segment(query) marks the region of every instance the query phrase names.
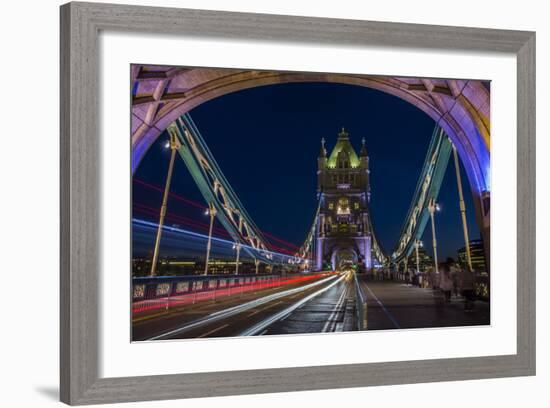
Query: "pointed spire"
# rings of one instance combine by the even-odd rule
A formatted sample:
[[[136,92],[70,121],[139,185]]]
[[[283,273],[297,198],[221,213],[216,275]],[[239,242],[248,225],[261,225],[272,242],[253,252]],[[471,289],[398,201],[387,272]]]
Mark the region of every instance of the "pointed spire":
[[[324,136],[321,140],[321,146],[320,150],[319,157],[326,157],[325,141]]]
[[[365,139],[363,136],[362,141],[362,146],[360,152],[360,157],[366,157],[367,155],[367,150],[365,144]]]
[[[344,127],[342,127],[341,131],[338,135],[338,139],[341,140],[347,140],[349,135],[347,131],[346,131]]]

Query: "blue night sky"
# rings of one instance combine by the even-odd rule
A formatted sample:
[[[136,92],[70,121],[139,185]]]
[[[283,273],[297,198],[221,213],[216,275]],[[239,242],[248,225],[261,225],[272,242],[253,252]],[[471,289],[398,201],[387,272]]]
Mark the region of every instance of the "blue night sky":
[[[264,86],[236,92],[202,104],[189,112],[229,182],[260,229],[281,239],[300,246],[310,228],[316,206],[316,169],[321,137],[325,137],[328,153],[332,149],[342,125],[349,132],[351,141],[358,153],[363,136],[370,156],[371,182],[371,215],[380,243],[388,254],[394,248],[411,201],[435,124],[433,120],[416,107],[395,97],[372,89],[347,85],[320,83],[300,83]],[[169,150],[162,148],[168,137],[164,133],[151,148],[137,170],[133,185],[134,217],[154,221],[159,220],[152,210],[160,207],[161,193],[143,185],[139,180],[163,188],[169,159]],[[451,158],[439,197],[442,210],[436,217],[439,258],[456,257],[457,248],[464,247],[454,166]],[[208,219],[200,208],[171,197],[168,206],[167,224],[204,232]],[[206,205],[180,157],[176,158],[171,191],[177,195]],[[462,168],[466,206],[471,240],[479,237],[479,229],[475,220],[472,199],[465,172]],[[152,238],[133,245],[137,254],[151,253]],[[431,254],[431,231],[428,225],[423,238],[427,251]]]

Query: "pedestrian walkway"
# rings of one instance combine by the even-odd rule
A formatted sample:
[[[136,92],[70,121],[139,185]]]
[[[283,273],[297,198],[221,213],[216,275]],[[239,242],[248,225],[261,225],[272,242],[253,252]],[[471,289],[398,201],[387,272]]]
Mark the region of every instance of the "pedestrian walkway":
[[[465,312],[462,298],[453,298],[450,303],[444,303],[440,292],[408,285],[402,283],[383,281],[361,281],[361,287],[367,299],[367,330],[439,327],[466,326],[489,325],[490,319],[489,302],[476,301],[473,311]]]

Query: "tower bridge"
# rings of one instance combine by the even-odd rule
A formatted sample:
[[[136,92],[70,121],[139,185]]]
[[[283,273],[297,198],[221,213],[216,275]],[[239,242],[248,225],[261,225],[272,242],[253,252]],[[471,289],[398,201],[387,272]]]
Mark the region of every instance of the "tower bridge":
[[[474,196],[476,210],[483,240],[488,233],[489,195],[483,165],[488,159],[488,130],[483,86],[474,81],[451,81],[446,83],[450,92],[439,95],[444,85],[422,80],[425,90],[404,80],[411,87],[401,86],[399,93],[406,100],[413,94],[419,97],[416,103],[428,111],[428,97],[444,110],[450,94],[454,99],[451,109],[467,104],[466,98],[477,101],[475,118],[467,119],[457,111],[442,113],[444,120],[435,127],[425,161],[400,234],[390,255],[379,244],[369,209],[371,199],[369,157],[365,137],[356,151],[348,132],[342,127],[331,149],[331,140],[322,139],[317,161],[317,208],[303,244],[292,254],[272,247],[242,204],[187,111],[187,90],[179,108],[171,111],[182,115],[166,125],[152,126],[144,121],[133,138],[133,171],[144,153],[140,132],[155,129],[147,143],[157,136],[157,130],[164,126],[169,134],[170,160],[158,222],[145,224],[149,230],[156,229],[156,238],[149,276],[133,279],[133,340],[145,340],[379,329],[489,324],[488,303],[477,303],[475,313],[464,314],[460,298],[442,310],[437,304],[440,275],[437,256],[436,217],[438,193],[451,155],[454,159],[458,184],[467,263],[471,263],[458,156],[466,157],[469,148],[477,147],[465,164]],[[159,263],[163,236],[169,232],[171,241],[191,239],[189,232],[163,225],[169,207],[170,185],[176,157],[181,158],[204,198],[209,224],[208,235],[195,234],[195,247],[204,245],[204,270],[200,274],[168,277],[160,276],[156,268]],[[431,228],[434,258],[431,279],[412,283],[411,276],[421,277],[419,262],[421,239],[426,228]],[[234,274],[209,270],[212,252],[224,247],[234,255]],[[397,79],[385,78],[380,82],[374,77],[358,78],[366,86],[380,87],[392,94]],[[254,86],[273,79],[265,73],[239,73],[229,77],[241,87],[240,77],[252,78]],[[216,220],[230,239],[220,239],[214,236],[220,228],[213,228]],[[294,74],[282,74],[286,81],[300,81],[304,77]],[[350,76],[329,79],[335,82],[354,81]],[[134,96],[134,107],[143,105],[145,100]],[[191,71],[175,71],[174,77],[189,75]],[[144,81],[138,72],[136,81],[142,86]],[[464,93],[456,93],[460,82]],[[416,265],[409,260],[416,254]],[[243,268],[243,262],[255,267]]]
[[[473,198],[473,205],[488,263],[490,259],[490,197],[491,193],[490,178],[490,95],[485,83],[479,80],[447,79],[327,73],[276,72],[240,69],[205,68],[201,69],[169,66],[152,66],[133,64],[131,68],[132,94],[132,173],[134,173],[150,147],[168,126],[180,117],[202,103],[236,91],[272,84],[316,82],[345,84],[375,89],[394,96],[415,106],[433,119],[451,141],[457,154],[463,163]]]

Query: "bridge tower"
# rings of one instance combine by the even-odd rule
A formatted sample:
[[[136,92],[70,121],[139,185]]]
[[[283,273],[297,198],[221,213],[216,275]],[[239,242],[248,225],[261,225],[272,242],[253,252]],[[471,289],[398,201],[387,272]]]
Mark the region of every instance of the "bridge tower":
[[[327,264],[335,270],[350,264],[358,265],[359,270],[369,270],[372,266],[370,218],[368,206],[370,199],[369,168],[369,160],[364,140],[358,157],[349,139],[349,135],[343,127],[331,154],[327,157],[324,138],[321,142],[321,147],[318,159],[318,192],[320,203],[319,215],[316,229],[315,266],[317,270],[323,269]]]

